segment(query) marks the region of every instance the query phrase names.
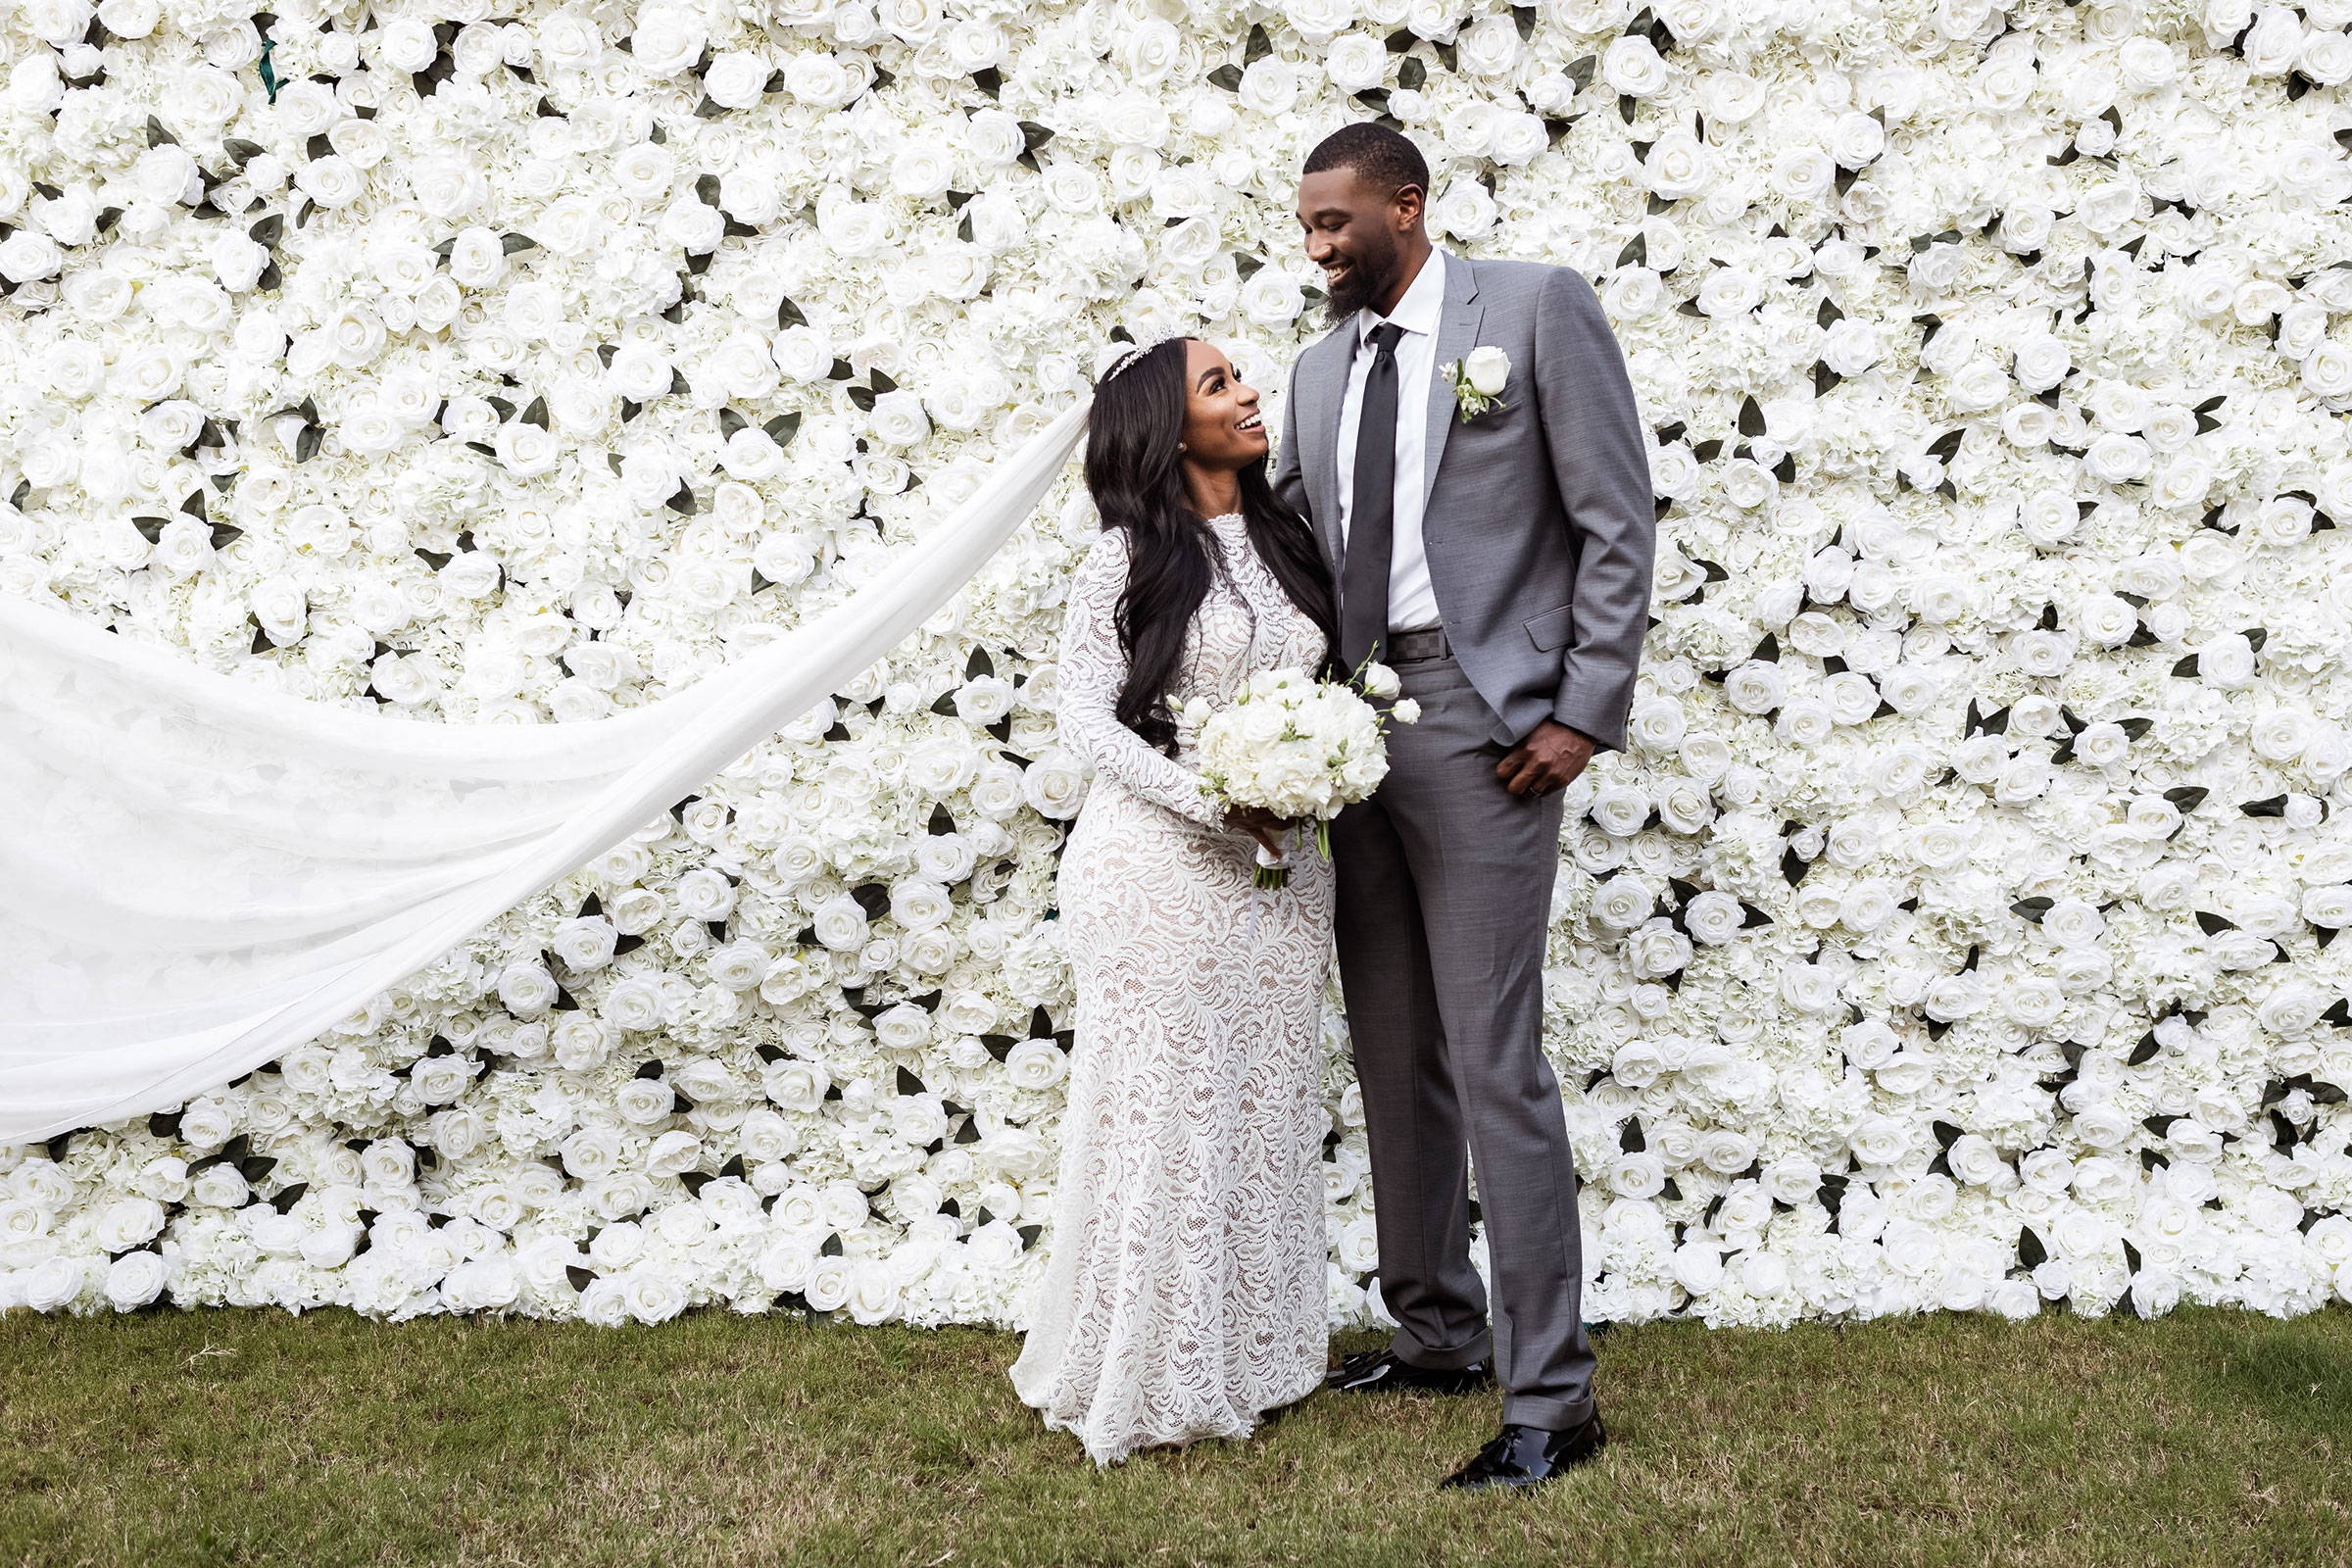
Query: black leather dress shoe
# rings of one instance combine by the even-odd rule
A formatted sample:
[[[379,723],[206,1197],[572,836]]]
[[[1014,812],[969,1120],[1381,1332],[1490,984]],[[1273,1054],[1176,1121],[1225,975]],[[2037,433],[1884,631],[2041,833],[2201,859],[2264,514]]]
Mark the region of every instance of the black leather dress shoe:
[[[1482,1359],[1459,1369],[1427,1369],[1402,1362],[1392,1349],[1350,1353],[1327,1376],[1326,1387],[1345,1392],[1374,1392],[1392,1390],[1412,1390],[1445,1394],[1466,1394],[1492,1387],[1494,1379],[1491,1363]]]
[[[1599,1454],[1607,1440],[1597,1411],[1579,1427],[1553,1431],[1516,1423],[1504,1423],[1498,1436],[1484,1446],[1469,1462],[1440,1484],[1446,1489],[1518,1488],[1533,1487]]]

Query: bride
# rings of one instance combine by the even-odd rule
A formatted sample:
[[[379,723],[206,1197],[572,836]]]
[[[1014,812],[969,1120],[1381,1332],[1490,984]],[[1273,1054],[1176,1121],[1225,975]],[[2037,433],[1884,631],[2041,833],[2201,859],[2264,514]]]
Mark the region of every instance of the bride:
[[[1298,856],[1287,888],[1254,888],[1254,841],[1279,854],[1287,824],[1256,810],[1222,810],[1207,799],[1171,715],[1196,696],[1219,704],[1251,673],[1284,666],[1320,668],[1336,630],[1332,586],[1307,525],[1273,496],[1258,397],[1213,345],[1180,337],[1131,352],[1106,371],[1090,415],[1085,472],[1103,529],[1073,582],[1058,660],[1063,742],[1092,760],[1097,780],[1060,859],[1057,903],[1076,988],[1075,1047],[1064,1113],[1051,1252],[1011,1378],[1020,1396],[1104,1466],[1148,1446],[1250,1435],[1263,1412],[1301,1398],[1324,1381],[1327,1341],[1320,1013],[1333,923],[1331,868],[1312,853]]]

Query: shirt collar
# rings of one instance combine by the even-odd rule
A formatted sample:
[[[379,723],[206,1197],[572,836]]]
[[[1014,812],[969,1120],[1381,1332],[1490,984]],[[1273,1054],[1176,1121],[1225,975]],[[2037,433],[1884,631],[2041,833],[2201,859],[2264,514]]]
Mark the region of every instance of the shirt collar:
[[[1384,318],[1367,306],[1357,313],[1358,347],[1368,340],[1369,332],[1384,320],[1392,320],[1408,332],[1433,336],[1438,326],[1445,295],[1444,275],[1446,254],[1435,246],[1389,317]]]

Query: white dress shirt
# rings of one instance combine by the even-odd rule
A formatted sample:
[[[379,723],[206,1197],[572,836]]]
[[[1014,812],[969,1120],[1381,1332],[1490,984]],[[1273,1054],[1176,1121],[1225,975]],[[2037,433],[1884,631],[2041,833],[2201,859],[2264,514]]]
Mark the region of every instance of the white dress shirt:
[[[1404,330],[1395,350],[1398,374],[1388,629],[1397,631],[1436,626],[1441,618],[1431,583],[1423,540],[1424,469],[1429,393],[1445,295],[1445,253],[1434,248],[1387,318],[1368,306],[1357,314],[1355,351],[1343,400],[1337,461],[1341,536],[1345,542],[1351,514],[1353,473],[1363,391],[1375,354],[1368,340],[1371,330],[1386,318]]]

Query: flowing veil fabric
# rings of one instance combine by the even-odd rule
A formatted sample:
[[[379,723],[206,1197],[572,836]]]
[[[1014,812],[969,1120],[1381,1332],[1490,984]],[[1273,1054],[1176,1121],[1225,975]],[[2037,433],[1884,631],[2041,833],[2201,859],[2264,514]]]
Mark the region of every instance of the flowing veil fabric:
[[[170,1106],[276,1058],[446,952],[483,924],[611,847],[881,657],[950,599],[1039,505],[1083,434],[1083,401],[996,464],[976,493],[846,602],[669,697],[596,721],[529,726],[411,722],[302,700],[210,671],[51,609],[0,597],[0,1144],[31,1141]]]

